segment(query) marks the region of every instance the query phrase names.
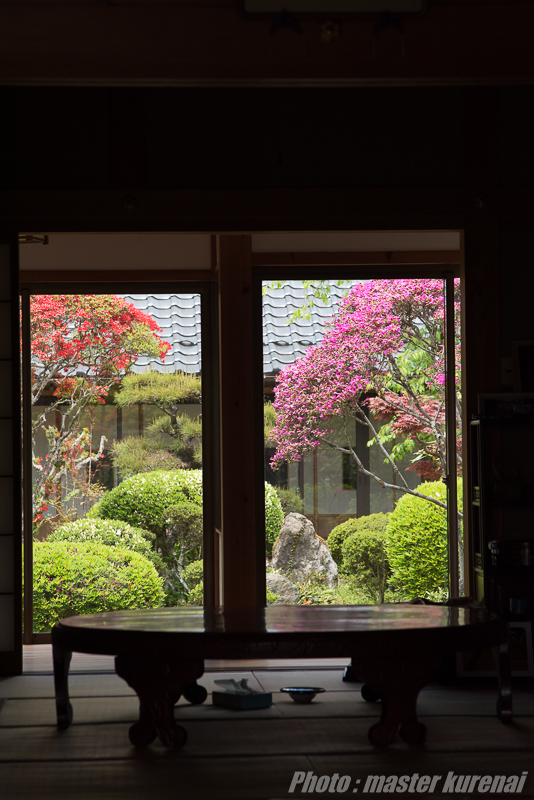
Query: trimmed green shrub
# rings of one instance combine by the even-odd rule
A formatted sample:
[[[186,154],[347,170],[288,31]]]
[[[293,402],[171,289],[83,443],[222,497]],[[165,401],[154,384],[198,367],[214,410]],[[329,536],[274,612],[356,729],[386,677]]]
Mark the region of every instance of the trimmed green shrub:
[[[184,570],[184,578],[190,591],[186,601],[188,604],[203,606],[203,561],[201,558],[200,560],[194,561],[187,565]]]
[[[372,532],[368,530],[362,530],[347,536],[342,545],[342,555],[343,571],[345,575],[352,575],[356,580],[357,585],[366,591],[375,603],[383,603],[391,571],[387,555],[387,535],[383,532]]]
[[[34,543],[34,628],[36,632],[50,630],[57,621],[65,617],[119,609],[159,607],[164,602],[163,582],[152,563],[140,554],[127,549],[89,542],[46,541]]]
[[[165,533],[157,537],[157,544],[167,568],[166,589],[172,592],[181,591],[181,586],[187,593],[188,589],[187,582],[184,577],[184,570],[188,562],[199,558],[202,551],[203,536],[202,515],[202,507],[194,503],[187,502],[174,505],[166,509],[166,528]]]
[[[448,582],[447,519],[446,510],[424,499],[405,494],[400,499],[391,515],[388,531],[387,553],[393,574],[392,584],[399,589],[407,596],[424,596],[429,593],[446,591]],[[447,488],[441,481],[422,483],[417,490],[423,494],[433,496],[443,502],[447,500]],[[458,506],[462,504],[462,483],[458,480]]]
[[[169,471],[159,470],[151,473],[143,473],[124,480],[115,488],[109,492],[92,508],[87,517],[121,520],[132,525],[152,532],[158,536],[163,535],[166,527],[166,509],[172,506],[189,502],[202,506],[202,470],[177,470]],[[275,487],[265,482],[266,547],[269,554],[280,530],[284,516]]]
[[[139,553],[149,558],[151,551],[151,541],[155,538],[153,533],[142,529],[133,527],[127,523],[119,520],[111,520],[95,518],[82,518],[75,521],[62,525],[49,535],[48,541],[99,542],[103,544],[125,548]]]
[[[166,525],[166,509],[173,505],[191,501],[202,506],[202,472],[198,470],[175,470],[169,471],[160,470],[150,473],[142,473],[126,479],[102,498],[91,510],[87,516],[126,521],[133,526],[143,528],[152,532],[158,536],[164,533]]]
[[[265,515],[266,537],[266,551],[267,555],[271,556],[273,546],[279,534],[285,516],[283,511],[282,506],[275,487],[265,481]]]
[[[191,605],[202,606],[204,597],[203,586],[203,560],[199,559],[188,564],[183,571],[182,576],[188,589],[186,589],[183,584],[179,582],[175,590],[167,592],[165,605],[172,607],[187,605]]]
[[[390,518],[390,513],[375,513],[367,516],[350,519],[332,529],[327,540],[327,544],[331,552],[332,556],[338,565],[339,572],[343,574],[343,545],[346,539],[353,534],[358,533],[385,534]]]
[[[283,489],[279,487],[275,487],[278,497],[280,501],[284,517],[291,513],[297,513],[304,514],[304,502],[299,493],[298,490],[288,489]]]

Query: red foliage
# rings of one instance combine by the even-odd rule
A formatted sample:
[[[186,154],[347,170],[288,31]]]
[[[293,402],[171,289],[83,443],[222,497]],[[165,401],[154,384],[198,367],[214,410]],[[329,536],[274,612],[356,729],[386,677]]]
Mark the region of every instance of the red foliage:
[[[80,425],[83,413],[94,403],[104,403],[111,386],[126,374],[141,355],[163,360],[170,346],[158,335],[160,328],[152,318],[123,299],[113,295],[34,295],[30,301],[32,396],[32,405],[42,405],[42,397],[52,389],[52,402],[44,407],[34,419],[32,432],[34,440],[33,464],[35,472],[33,492],[35,522],[41,521],[47,508],[46,500],[51,498],[53,505],[61,494],[61,483],[68,474],[73,475],[101,458],[105,437],[101,437],[100,450],[93,454],[90,431]],[[45,432],[48,443],[48,451],[44,459],[35,456],[35,434],[40,429]],[[61,421],[57,427],[49,424],[47,413],[53,410],[59,414]]]

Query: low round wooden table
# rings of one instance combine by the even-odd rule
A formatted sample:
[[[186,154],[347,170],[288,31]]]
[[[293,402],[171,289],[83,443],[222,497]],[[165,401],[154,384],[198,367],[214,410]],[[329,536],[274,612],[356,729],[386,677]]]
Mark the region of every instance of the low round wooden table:
[[[417,720],[416,703],[419,692],[432,676],[442,654],[491,647],[506,656],[508,632],[505,622],[483,611],[448,607],[401,604],[376,606],[272,606],[265,609],[230,611],[195,608],[117,611],[67,618],[55,625],[52,634],[58,728],[67,728],[73,719],[68,693],[68,672],[72,651],[115,655],[116,672],[139,694],[140,720],[129,729],[130,741],[137,746],[148,745],[158,736],[166,746],[181,747],[186,741],[186,731],[174,721],[173,708],[182,693],[193,702],[202,702],[206,691],[195,683],[204,671],[204,659],[350,658],[359,678],[382,696],[382,718],[369,731],[370,742],[383,746],[391,744],[399,733],[409,743],[422,743],[427,729]],[[498,708],[502,721],[511,720],[511,694],[502,683]]]

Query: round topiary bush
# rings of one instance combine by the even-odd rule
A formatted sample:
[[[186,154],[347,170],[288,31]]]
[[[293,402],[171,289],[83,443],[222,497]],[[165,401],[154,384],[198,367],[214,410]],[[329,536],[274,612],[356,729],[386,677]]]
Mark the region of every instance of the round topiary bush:
[[[387,555],[387,534],[383,532],[372,532],[368,530],[362,530],[347,536],[342,545],[343,574],[352,576],[356,579],[357,583],[370,597],[374,602],[383,603],[391,571]]]
[[[350,519],[332,529],[327,540],[327,544],[331,552],[332,556],[338,565],[339,571],[342,575],[344,571],[343,560],[343,545],[346,539],[353,534],[358,533],[385,534],[390,518],[390,513],[375,513],[367,516]]]
[[[111,546],[121,547],[141,554],[148,557],[151,552],[151,541],[155,538],[153,533],[142,529],[133,527],[127,523],[119,520],[113,520],[85,517],[58,527],[48,538],[49,542],[61,541],[82,542],[98,542]]]
[[[284,518],[284,514],[280,500],[275,487],[265,481],[265,515],[266,537],[266,551],[267,555],[271,556],[274,543],[278,537]]]
[[[202,470],[177,470],[169,471],[159,470],[151,473],[142,473],[124,480],[115,488],[109,492],[92,508],[87,517],[121,520],[133,526],[150,531],[159,536],[164,534],[166,527],[166,511],[169,507],[183,503],[193,503],[202,506]],[[269,554],[272,550],[272,546],[278,535],[282,524],[284,515],[275,487],[265,482],[266,547]]]
[[[175,470],[169,471],[159,470],[151,473],[142,473],[126,479],[105,495],[91,510],[87,516],[126,521],[133,526],[145,529],[159,536],[165,532],[166,518],[165,512],[170,506],[186,502],[192,502],[202,506],[202,470]]]
[[[57,621],[65,617],[111,610],[160,607],[164,602],[163,581],[150,561],[140,554],[126,549],[90,542],[47,541],[34,543],[33,579],[34,583],[34,628],[36,632],[50,630]]]
[[[447,511],[424,499],[406,494],[401,497],[392,513],[388,527],[387,555],[393,574],[392,583],[407,596],[424,596],[429,593],[446,591],[448,582]],[[441,481],[422,483],[417,490],[423,494],[432,496],[446,504],[447,496],[447,487]],[[461,508],[462,483],[458,480],[458,504]]]

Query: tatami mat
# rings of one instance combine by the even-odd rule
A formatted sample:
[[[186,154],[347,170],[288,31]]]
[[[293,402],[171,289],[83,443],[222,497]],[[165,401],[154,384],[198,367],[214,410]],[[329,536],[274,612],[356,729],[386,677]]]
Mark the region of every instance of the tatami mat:
[[[349,662],[348,658],[324,659],[270,659],[237,660],[229,660],[221,659],[205,661],[205,671],[227,671],[259,669],[280,671],[317,669],[326,670],[343,671]],[[24,645],[24,673],[49,673],[53,672],[52,655],[52,646],[48,644]],[[69,672],[114,672],[114,656],[108,656],[79,653],[73,653]]]
[[[8,800],[118,800],[233,800],[240,797],[249,800],[293,796],[286,794],[295,771],[306,772],[313,768],[307,756],[288,754],[273,758],[268,755],[256,757],[214,757],[204,760],[182,756],[178,761],[172,752],[169,758],[111,761],[68,761],[61,764],[43,762],[33,763],[31,769],[24,763],[0,764],[0,785]]]
[[[23,649],[23,668],[25,674],[38,673],[50,673],[53,671],[52,650],[52,646],[47,644],[41,645],[25,645]],[[73,653],[69,672],[115,672],[114,656],[97,655],[78,653]]]
[[[147,748],[135,749],[128,740],[128,729],[138,716],[138,699],[125,682],[99,662],[100,670],[87,672],[88,661],[81,661],[69,680],[75,722],[66,732],[56,730],[52,669],[36,669],[21,676],[0,678],[0,696],[7,699],[0,714],[0,795],[3,800],[57,800],[192,800],[275,800],[296,797],[299,791],[288,793],[295,772],[323,775],[348,774],[352,782],[348,797],[371,774],[447,774],[451,769],[463,774],[518,774],[529,769],[534,739],[534,692],[527,682],[514,692],[516,715],[513,726],[503,726],[495,715],[496,682],[476,683],[448,687],[432,685],[421,692],[418,705],[419,715],[429,731],[425,745],[412,746],[399,739],[385,751],[372,746],[368,739],[369,727],[380,719],[381,705],[365,703],[360,694],[361,685],[342,682],[343,664],[323,670],[313,663],[300,670],[290,666],[278,671],[263,662],[243,667],[231,661],[234,670],[207,671],[199,681],[211,693],[218,678],[247,677],[251,687],[273,691],[272,707],[244,713],[213,706],[210,695],[204,705],[192,706],[182,698],[175,710],[175,719],[187,729],[188,741],[180,751],[169,750],[156,741]],[[280,688],[291,684],[323,686],[326,690],[309,705],[296,705]],[[534,796],[534,780],[521,792],[522,799]],[[33,666],[44,666],[44,653],[38,659]]]
[[[69,677],[69,690],[72,697],[88,697],[124,695],[131,695],[135,693],[125,681],[115,674],[74,674]],[[3,697],[10,698],[31,698],[54,697],[54,683],[52,675],[25,675],[12,677],[0,677],[0,692]]]
[[[342,680],[343,670],[324,670],[310,669],[303,672],[298,670],[272,671],[266,671],[256,668],[253,673],[265,691],[278,691],[283,687],[299,686],[320,687],[330,691],[338,691],[361,692],[361,683],[349,683]]]

